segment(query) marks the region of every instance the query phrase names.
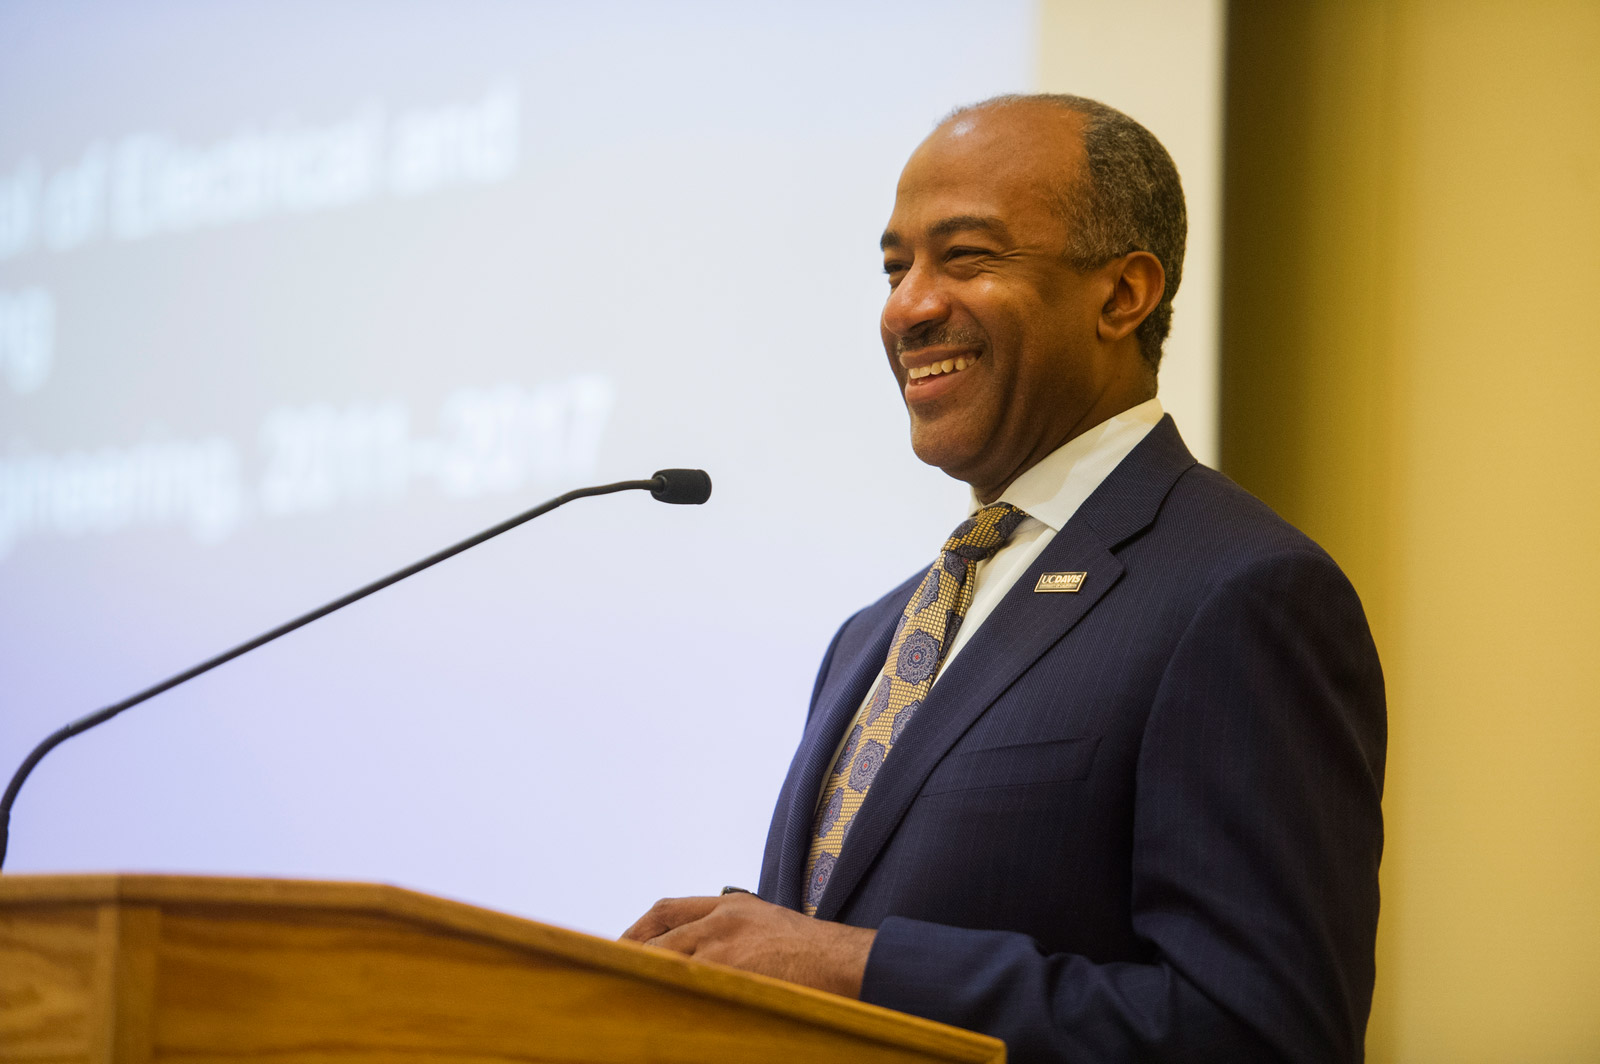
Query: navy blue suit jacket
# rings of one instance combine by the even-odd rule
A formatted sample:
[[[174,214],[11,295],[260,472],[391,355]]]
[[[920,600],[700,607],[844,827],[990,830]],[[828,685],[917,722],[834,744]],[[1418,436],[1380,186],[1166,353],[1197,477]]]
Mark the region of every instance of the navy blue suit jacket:
[[[1196,463],[1167,417],[1130,454],[1068,522],[950,664],[875,778],[819,905],[818,917],[878,929],[863,983],[864,1000],[1003,1037],[1014,1061],[1359,1061],[1373,985],[1386,721],[1380,667],[1358,597],[1325,552],[1224,476]],[[798,909],[816,798],[840,738],[886,658],[891,632],[920,574],[846,621],[823,658],[803,738],[778,800],[764,856],[760,896]],[[1080,593],[1035,593],[1040,572],[1087,572]]]

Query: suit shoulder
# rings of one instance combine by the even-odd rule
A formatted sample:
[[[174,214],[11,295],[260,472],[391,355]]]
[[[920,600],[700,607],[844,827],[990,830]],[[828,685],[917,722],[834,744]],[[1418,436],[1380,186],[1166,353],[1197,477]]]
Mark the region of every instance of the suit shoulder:
[[[1179,477],[1161,507],[1159,519],[1150,530],[1165,539],[1186,543],[1215,555],[1218,560],[1246,564],[1274,555],[1303,554],[1334,564],[1325,549],[1251,493],[1217,470],[1196,464]]]
[[[1298,572],[1328,588],[1342,588],[1339,595],[1360,602],[1344,571],[1322,547],[1249,492],[1218,471],[1196,464],[1179,477],[1162,503],[1156,520],[1136,539],[1117,552],[1128,566],[1158,572],[1176,609],[1186,602],[1193,607],[1224,588],[1239,589],[1279,578],[1271,575]]]

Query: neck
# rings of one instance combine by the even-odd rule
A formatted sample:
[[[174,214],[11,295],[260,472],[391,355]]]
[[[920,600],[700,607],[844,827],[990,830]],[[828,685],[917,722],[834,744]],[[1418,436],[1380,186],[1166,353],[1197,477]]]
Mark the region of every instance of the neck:
[[[1156,393],[1153,379],[1148,390],[1141,389],[1137,394],[1124,394],[1122,398],[1109,402],[1098,402],[1065,432],[1042,440],[1017,467],[1000,479],[981,481],[959,477],[968,483],[980,504],[986,506],[996,501],[1018,479],[1054,452],[1071,441],[1114,417],[1155,397]]]

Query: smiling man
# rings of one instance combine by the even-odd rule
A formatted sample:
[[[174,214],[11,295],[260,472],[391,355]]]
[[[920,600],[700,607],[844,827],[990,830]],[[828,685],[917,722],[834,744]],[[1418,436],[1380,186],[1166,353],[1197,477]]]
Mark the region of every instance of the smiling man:
[[[972,508],[924,571],[848,620],[825,653],[802,741],[777,801],[758,894],[662,900],[623,936],[993,1034],[1006,1039],[1013,1061],[1358,1061],[1373,985],[1385,722],[1382,675],[1358,598],[1326,553],[1224,477],[1196,463],[1156,399],[1157,370],[1181,270],[1186,219],[1177,171],[1154,136],[1120,112],[1075,96],[1002,97],[954,113],[917,149],[904,169],[882,245],[890,289],[880,325],[890,366],[903,391],[916,455],[972,486]]]

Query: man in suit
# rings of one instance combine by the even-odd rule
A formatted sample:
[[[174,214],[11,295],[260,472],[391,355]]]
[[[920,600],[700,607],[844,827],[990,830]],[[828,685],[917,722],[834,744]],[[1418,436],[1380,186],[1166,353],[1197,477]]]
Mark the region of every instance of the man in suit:
[[[1073,97],[1004,97],[954,113],[916,150],[903,172],[883,245],[890,290],[881,321],[886,354],[904,395],[915,453],[972,486],[972,512],[924,572],[846,621],[822,660],[805,732],[773,815],[758,895],[662,900],[624,936],[1001,1036],[1015,1060],[1360,1060],[1373,983],[1385,722],[1381,672],[1359,601],[1338,568],[1317,546],[1221,475],[1195,463],[1156,398],[1156,371],[1181,270],[1185,227],[1181,188],[1168,155],[1143,127],[1104,105]]]

